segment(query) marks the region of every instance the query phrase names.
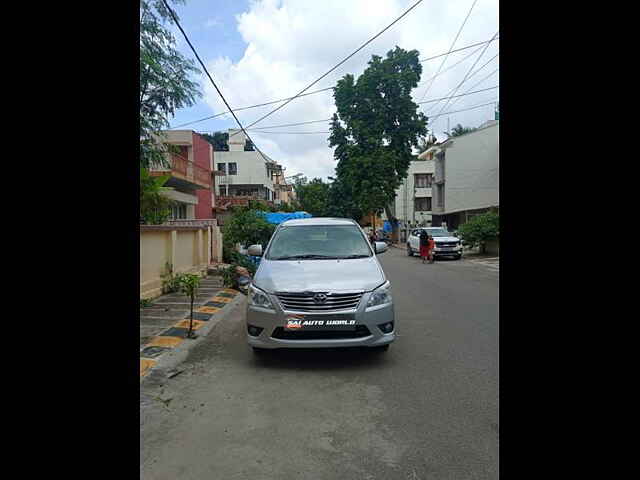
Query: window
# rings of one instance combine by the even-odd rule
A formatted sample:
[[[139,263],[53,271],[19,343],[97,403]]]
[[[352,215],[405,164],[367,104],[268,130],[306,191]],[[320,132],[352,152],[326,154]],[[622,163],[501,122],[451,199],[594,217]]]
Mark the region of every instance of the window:
[[[187,211],[186,204],[184,204],[180,203],[172,207],[171,217],[173,220],[186,219],[187,217]]]
[[[431,174],[415,174],[415,187],[418,188],[430,188],[432,184],[433,175]]]
[[[280,228],[273,238],[265,258],[275,260],[282,260],[295,256],[303,256],[312,255],[322,258],[371,257],[372,253],[369,244],[358,227],[354,226],[330,225],[332,226],[293,226]]]
[[[225,185],[221,185],[220,187],[219,185],[220,196],[227,196],[227,186]]]
[[[444,184],[438,184],[437,187],[437,204],[440,208],[444,206]]]
[[[228,174],[231,175],[237,175],[237,163],[233,162],[232,164],[231,161],[228,165],[229,169]]]
[[[226,175],[226,163],[218,163],[218,171],[224,172]]]
[[[413,208],[417,211],[431,211],[432,204],[431,200],[433,200],[429,197],[426,197],[422,198],[415,198],[415,208]]]

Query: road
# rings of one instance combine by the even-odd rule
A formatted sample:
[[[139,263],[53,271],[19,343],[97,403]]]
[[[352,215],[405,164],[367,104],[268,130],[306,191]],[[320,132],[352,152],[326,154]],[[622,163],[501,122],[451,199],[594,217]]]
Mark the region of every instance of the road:
[[[432,480],[498,479],[498,271],[468,260],[444,261],[423,265],[417,257],[409,258],[403,250],[393,248],[379,257],[392,284],[399,338],[386,353],[337,350],[275,351],[263,358],[256,358],[245,343],[243,308],[238,309],[213,329],[206,341],[194,348],[183,365],[186,371],[162,384],[149,382],[141,388],[141,478],[148,479],[391,479]]]

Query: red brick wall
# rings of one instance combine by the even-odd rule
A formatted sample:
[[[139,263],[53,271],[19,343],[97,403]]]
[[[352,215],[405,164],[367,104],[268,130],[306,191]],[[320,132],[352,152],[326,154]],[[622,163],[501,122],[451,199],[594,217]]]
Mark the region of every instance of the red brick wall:
[[[198,134],[194,132],[193,135],[193,153],[194,163],[210,172],[211,172],[210,153],[212,148],[211,144]],[[195,208],[195,219],[208,219],[212,218],[212,209],[213,205],[212,198],[212,188],[207,189],[201,189],[196,191],[198,202]]]

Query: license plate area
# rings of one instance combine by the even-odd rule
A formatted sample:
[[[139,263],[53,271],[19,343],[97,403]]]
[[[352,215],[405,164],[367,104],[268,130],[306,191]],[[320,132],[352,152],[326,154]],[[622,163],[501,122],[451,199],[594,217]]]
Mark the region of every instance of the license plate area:
[[[322,330],[341,331],[356,331],[356,325],[355,314],[333,314],[331,315],[288,315],[286,321],[284,328],[287,331],[318,331]]]

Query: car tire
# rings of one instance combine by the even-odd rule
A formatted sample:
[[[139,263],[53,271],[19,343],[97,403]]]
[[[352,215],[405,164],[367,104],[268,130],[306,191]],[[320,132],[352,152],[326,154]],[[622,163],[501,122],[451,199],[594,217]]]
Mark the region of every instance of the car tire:
[[[458,255],[454,258],[457,260],[460,260],[462,257],[462,255]]]
[[[258,347],[252,347],[253,353],[256,355],[260,356],[264,356],[268,351],[268,349],[266,349]]]
[[[411,257],[413,256],[413,252],[410,245],[408,243],[407,245],[407,254],[410,258]]]
[[[385,352],[389,350],[390,344],[385,344],[385,345],[373,347],[373,350],[377,352]]]

